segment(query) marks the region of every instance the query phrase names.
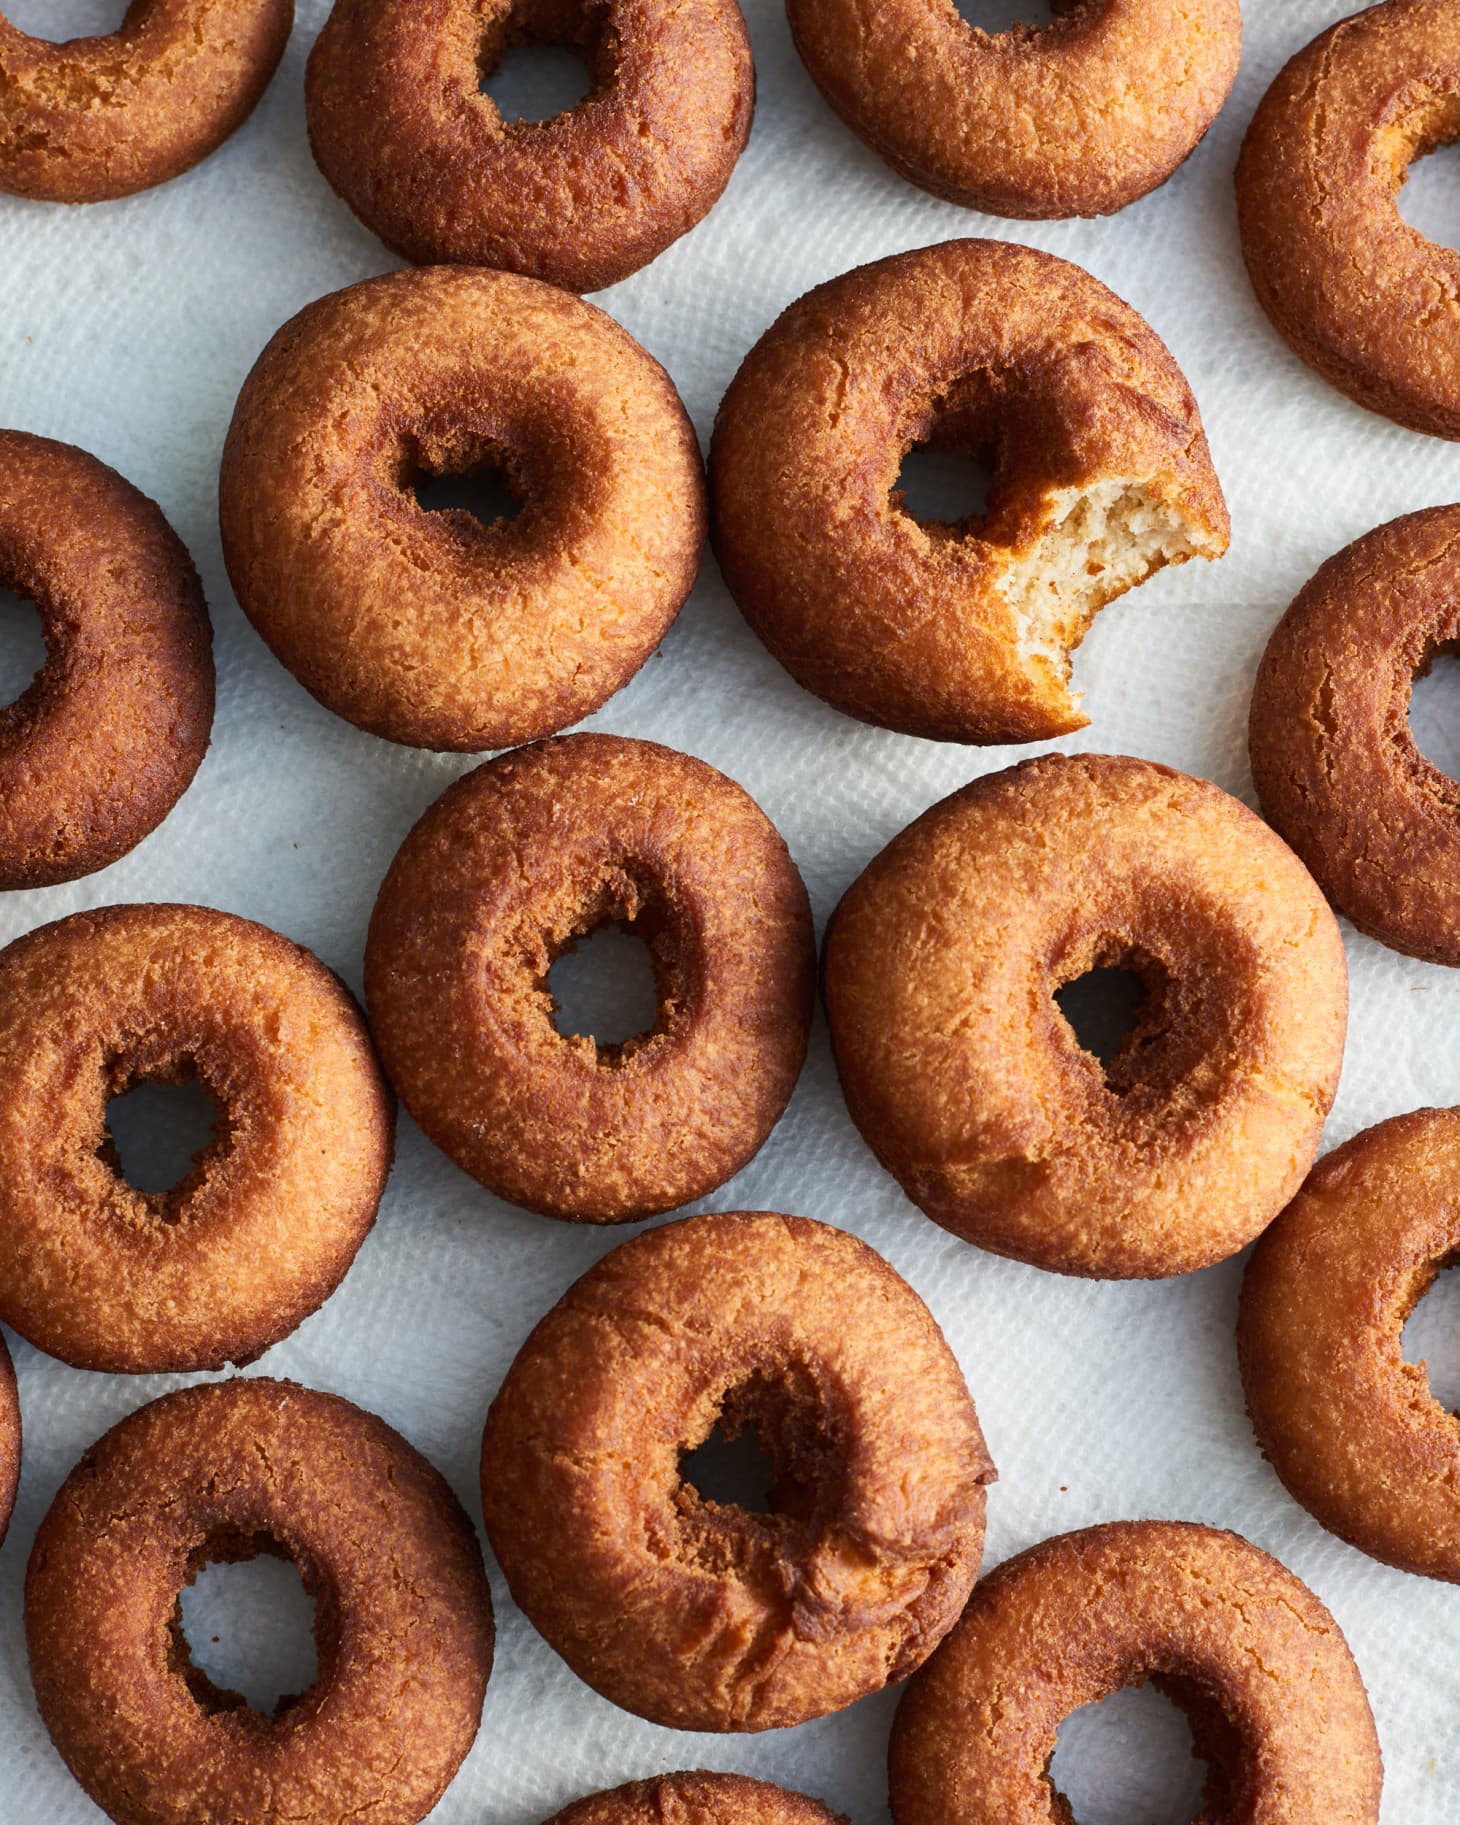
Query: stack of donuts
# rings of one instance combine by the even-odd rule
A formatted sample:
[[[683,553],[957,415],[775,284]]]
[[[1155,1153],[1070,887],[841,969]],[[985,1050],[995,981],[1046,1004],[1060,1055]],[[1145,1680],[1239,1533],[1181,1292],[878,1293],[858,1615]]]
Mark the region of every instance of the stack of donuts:
[[[1251,808],[1209,780],[1080,742],[979,772],[977,750],[1099,732],[1103,703],[1073,690],[1073,654],[1101,609],[1171,565],[1222,559],[1235,532],[1194,394],[1158,331],[1084,268],[1002,234],[957,237],[845,271],[791,303],[748,350],[720,404],[706,458],[670,373],[605,310],[585,300],[692,235],[705,243],[753,122],[752,43],[734,0],[335,0],[306,65],[308,141],[327,185],[403,265],[314,300],[276,331],[245,380],[216,461],[222,557],[237,605],[279,664],[328,712],[387,745],[473,758],[416,820],[379,884],[362,959],[363,997],[292,938],[224,909],[146,899],[36,922],[0,952],[0,1323],[71,1370],[184,1378],[104,1432],[54,1491],[28,1551],[23,1620],[37,1715],[81,1789],[119,1825],[417,1824],[448,1791],[489,1706],[495,1623],[481,1539],[457,1491],[397,1429],[336,1393],[247,1368],[332,1298],[373,1227],[394,1161],[398,1100],[432,1145],[495,1198],[558,1224],[655,1224],[608,1248],[531,1327],[499,1387],[481,1389],[480,1516],[511,1600],[576,1676],[613,1705],[668,1730],[742,1734],[805,1725],[902,1681],[888,1752],[893,1825],[1070,1825],[1049,1761],[1072,1711],[1147,1682],[1181,1706],[1206,1769],[1204,1825],[1378,1825],[1382,1752],[1359,1664],[1320,1596],[1254,1542],[1197,1520],[1118,1515],[982,1566],[994,1460],[959,1359],[910,1281],[847,1227],[808,1158],[792,1211],[716,1208],[788,1110],[823,1011],[842,1100],[899,1222],[949,1231],[952,1278],[986,1251],[1048,1274],[1155,1282],[1247,1256],[1233,1350],[1258,1451],[1322,1528],[1412,1578],[1460,1582],[1460,1427],[1400,1343],[1407,1318],[1460,1248],[1460,1106],[1402,1112],[1318,1157],[1345,1056],[1349,970],[1340,922],[1438,970],[1460,966],[1460,785],[1421,755],[1408,724],[1413,682],[1460,643],[1460,505],[1422,505],[1329,557],[1272,630],[1250,697]],[[1109,216],[1140,202],[1194,153],[1228,98],[1242,51],[1239,0],[1050,0],[1051,19],[987,32],[942,0],[788,0],[789,31],[816,91],[894,173],[953,207],[1014,220]],[[156,503],[94,455],[20,427],[0,431],[0,586],[36,606],[46,662],[0,718],[0,891],[46,889],[105,871],[165,823],[205,761],[217,695],[210,613],[194,561]],[[1458,0],[1382,0],[1296,51],[1250,120],[1234,179],[1240,246],[1258,303],[1289,348],[1352,403],[1423,437],[1460,440],[1460,254],[1422,238],[1395,205],[1411,162],[1460,136]],[[866,858],[821,931],[789,846],[741,783],[634,731],[579,730],[660,650],[711,549],[747,625],[805,693],[893,736],[963,745],[973,777]],[[159,186],[225,148],[267,90],[293,30],[293,0],[134,0],[114,33],[51,43],[0,18],[0,190],[39,206],[92,205]],[[180,1605],[207,1565],[284,1557],[315,1603],[316,1679],[266,1713],[196,1664]],[[847,1825],[818,1799],[738,1773],[680,1772],[579,1796],[548,1825]],[[595,931],[616,925],[647,947],[656,1009],[644,1032],[617,1042],[565,1030],[550,973]],[[213,1136],[167,1191],[129,1183],[107,1110],[137,1084],[199,1084],[218,1110]],[[587,65],[586,98],[544,121],[508,120],[483,85],[513,47],[565,44]],[[918,516],[901,479],[909,453],[931,447],[984,463],[988,500],[956,520]],[[772,1479],[761,1510],[699,1488],[692,1456],[713,1437],[759,1439]],[[1082,1038],[1068,991],[1105,971],[1134,979],[1134,1016],[1115,1046]],[[17,1497],[25,1385],[0,1342],[0,1536]],[[428,482],[489,475],[504,493],[496,516],[422,504]]]

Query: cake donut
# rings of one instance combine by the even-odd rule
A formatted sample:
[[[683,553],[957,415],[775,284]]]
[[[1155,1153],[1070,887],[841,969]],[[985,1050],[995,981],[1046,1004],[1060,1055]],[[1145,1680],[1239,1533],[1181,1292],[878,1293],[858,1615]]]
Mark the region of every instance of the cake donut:
[[[368,1012],[386,1069],[416,1122],[458,1165],[500,1196],[548,1216],[601,1223],[635,1221],[708,1194],[756,1153],[788,1102],[806,1055],[816,970],[808,895],[782,838],[742,788],[704,763],[654,743],[583,733],[502,756],[456,782],[425,814],[403,844],[382,886],[370,925],[365,970]],[[548,973],[554,961],[594,929],[617,922],[649,946],[659,1007],[653,1029],[618,1046],[557,1031]]]
[[[1460,136],[1460,14],[1451,0],[1389,0],[1336,23],[1291,59],[1268,90],[1246,135],[1236,175],[1242,249],[1258,300],[1279,333],[1299,357],[1354,401],[1413,430],[1460,439],[1460,341],[1454,331],[1460,304],[1460,253],[1426,238],[1399,215],[1397,197],[1412,162]]]
[[[1187,1522],[1131,1521],[1096,1526],[1045,1541],[1005,1562],[980,1582],[957,1628],[907,1688],[896,1714],[889,1753],[893,1825],[1062,1825],[1073,1815],[1048,1774],[1059,1728],[1072,1712],[1125,1688],[1150,1682],[1183,1710],[1208,1773],[1199,1819],[1211,1825],[1377,1825],[1382,1777],[1380,1749],[1363,1680],[1337,1623],[1315,1594],[1269,1555],[1231,1533]]]
[[[1185,1273],[1228,1258],[1253,1239],[1283,1208],[1312,1162],[1338,1080],[1346,1028],[1347,970],[1337,923],[1303,865],[1261,820],[1212,784],[1139,759],[1050,754],[976,780],[931,808],[890,843],[847,891],[830,922],[824,949],[825,998],[840,1081],[853,1119],[879,1160],[932,1220],[980,1247],[1059,1272],[1104,1278],[1155,1278]],[[1144,990],[1132,1030],[1107,1064],[1082,1047],[1055,997],[1062,988],[1101,968],[1133,972]]]
[[[1424,758],[1408,722],[1413,680],[1427,672],[1435,657],[1460,643],[1460,505],[1406,515],[1368,534],[1325,563],[1298,596],[1273,633],[1259,667],[1251,705],[1249,739],[1253,777],[1264,814],[1303,859],[1333,905],[1363,931],[1391,947],[1441,964],[1460,965],[1460,785]]]
[[[787,309],[746,358],[719,409],[711,454],[713,542],[730,591],[757,634],[802,685],[846,713],[914,735],[986,743],[1045,739],[1087,723],[1069,689],[1070,655],[1099,609],[1167,564],[1224,553],[1230,526],[1194,399],[1176,363],[1146,322],[1083,269],[1032,248],[965,239],[887,258],[823,284]],[[994,469],[985,516],[921,523],[905,508],[897,480],[905,455],[921,444],[987,457]]]
[[[214,675],[209,617],[193,562],[157,506],[114,471],[80,449],[21,432],[0,429],[0,587],[36,604],[48,659],[20,698],[0,709],[0,889],[54,885],[101,869],[128,852],[164,819],[191,782],[208,746],[214,709]]]
[[[1453,1195],[1460,1156],[1460,1109],[1421,1109],[1366,1129],[1320,1161],[1254,1253],[1243,1282],[1238,1335],[1243,1384],[1259,1444],[1290,1493],[1326,1527],[1371,1556],[1413,1573],[1460,1583],[1460,1421],[1431,1394],[1424,1364],[1403,1359],[1401,1335],[1406,1321],[1442,1269],[1460,1257],[1460,1220]]]
[[[700,1770],[656,1776],[583,1797],[557,1813],[546,1825],[663,1825],[670,1819],[677,1825],[848,1825],[848,1821],[816,1800],[768,1782],[739,1775]]]
[[[511,270],[581,293],[612,285],[645,265],[699,222],[723,193],[750,133],[755,86],[750,42],[737,0],[606,0],[588,7],[567,0],[337,0],[308,60],[306,87],[310,143],[325,178],[365,225],[401,257],[416,263],[458,263]],[[563,44],[580,53],[591,77],[591,92],[576,106],[545,120],[507,120],[483,86],[513,46]]]
[[[61,1487],[35,1539],[25,1582],[25,1628],[37,1705],[58,1751],[89,1797],[119,1825],[285,1825],[285,1821],[369,1818],[373,1825],[417,1825],[445,1791],[477,1733],[494,1648],[491,1603],[479,1547],[467,1516],[439,1472],[383,1421],[335,1396],[264,1378],[191,1386],[134,1410],[86,1453]],[[207,1564],[252,1559],[262,1552],[293,1561],[315,1606],[316,1680],[265,1716],[237,1693],[217,1687],[191,1659],[181,1620],[180,1594]]]
[[[880,1256],[854,1237],[820,1223],[760,1211],[685,1218],[622,1243],[573,1285],[527,1338],[490,1409],[483,1438],[482,1491],[487,1531],[515,1601],[578,1675],[612,1702],[664,1726],[707,1731],[754,1731],[796,1724],[841,1708],[913,1671],[954,1623],[972,1585],[982,1550],[986,1486],[994,1474],[960,1368],[925,1305]],[[768,1514],[706,1499],[682,1474],[681,1461],[717,1428],[730,1438],[754,1427],[775,1469]]]
[[[0,15],[0,191],[63,203],[87,203],[122,197],[166,182],[202,161],[242,125],[264,93],[284,52],[293,23],[293,0],[131,0],[121,25],[113,33],[55,42],[25,34]]]
[[[12,1359],[4,1340],[0,1336],[0,1544],[4,1540],[13,1510],[19,1479],[21,1457],[22,1427],[17,1385]]]
[[[1164,183],[1199,144],[1226,100],[1237,70],[1243,34],[1238,0],[1050,0],[1051,22],[991,33],[978,28],[941,0],[901,0],[867,9],[854,0],[786,0],[792,36],[810,75],[838,116],[900,175],[948,201],[1010,218],[1050,218],[1112,214]]]
[[[338,1286],[373,1223],[393,1151],[394,1107],[359,1012],[344,986],[308,951],[260,925],[200,906],[132,905],[79,913],[32,931],[0,951],[0,1317],[34,1345],[76,1367],[117,1372],[189,1371],[247,1362],[297,1327]],[[182,1182],[167,1192],[145,1193],[124,1182],[107,1126],[107,1101],[142,1082],[201,1084],[219,1107],[215,1135]]]
[[[444,268],[384,274],[309,305],[274,336],[245,384],[227,439],[220,483],[221,530],[229,573],[240,604],[282,663],[328,708],[377,736],[421,746],[474,752],[539,738],[589,714],[627,682],[662,640],[695,580],[705,534],[704,475],[695,435],[668,374],[604,312],[557,289],[510,273]],[[412,490],[422,478],[485,471],[500,473],[522,510],[486,525],[466,510],[424,511]]]

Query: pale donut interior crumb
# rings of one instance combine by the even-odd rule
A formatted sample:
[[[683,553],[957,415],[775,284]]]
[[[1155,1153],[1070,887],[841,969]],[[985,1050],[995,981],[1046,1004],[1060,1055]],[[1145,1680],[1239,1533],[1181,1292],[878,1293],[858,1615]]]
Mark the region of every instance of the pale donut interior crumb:
[[[1189,519],[1149,481],[1121,476],[1086,487],[1057,490],[1051,495],[1052,523],[1028,552],[1012,560],[996,586],[1010,605],[1016,624],[1020,658],[1027,664],[1050,666],[1063,684],[1071,678],[1071,655],[1101,608],[1166,565],[1207,553],[1211,543],[1196,520]],[[1079,693],[1070,693],[1072,703],[1079,703]]]

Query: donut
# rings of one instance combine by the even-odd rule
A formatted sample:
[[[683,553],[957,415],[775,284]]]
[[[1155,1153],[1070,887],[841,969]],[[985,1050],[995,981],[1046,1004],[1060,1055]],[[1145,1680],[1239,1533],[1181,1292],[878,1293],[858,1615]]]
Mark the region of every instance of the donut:
[[[94,1444],[63,1483],[36,1536],[25,1580],[25,1629],[37,1705],[56,1748],[87,1794],[119,1825],[284,1825],[284,1821],[369,1818],[372,1825],[416,1825],[445,1791],[477,1733],[494,1648],[492,1613],[484,1566],[470,1522],[445,1480],[408,1442],[378,1418],[335,1396],[261,1377],[193,1386],[141,1406]],[[264,1552],[293,1562],[314,1602],[318,1676],[303,1694],[283,1698],[271,1717],[214,1683],[191,1660],[182,1626],[179,1595],[208,1563],[250,1560]]]
[[[979,1583],[958,1627],[909,1686],[898,1707],[889,1750],[893,1825],[1064,1825],[1073,1815],[1047,1772],[1060,1727],[1072,1712],[1127,1687],[1151,1683],[1182,1709],[1208,1773],[1199,1819],[1212,1825],[1377,1825],[1382,1777],[1379,1744],[1362,1678],[1337,1623],[1315,1594],[1273,1558],[1235,1534],[1190,1523],[1151,1520],[1108,1523],[1047,1540],[1005,1562]]]
[[[68,881],[107,866],[132,849],[164,819],[191,782],[209,744],[215,702],[210,620],[193,562],[157,506],[114,471],[80,449],[17,431],[0,430],[0,587],[36,604],[46,644],[47,661],[20,698],[0,709],[0,889],[31,888]]]
[[[293,21],[293,0],[131,0],[121,25],[113,33],[54,42],[26,34],[0,15],[0,190],[35,199],[76,204],[119,198],[163,184],[204,160],[244,123],[266,90],[287,44]]]
[[[808,895],[783,840],[744,789],[702,762],[651,742],[583,733],[501,756],[462,778],[429,808],[403,844],[382,885],[369,928],[364,979],[370,1020],[388,1074],[417,1123],[460,1167],[504,1199],[548,1216],[599,1223],[634,1221],[684,1204],[721,1186],[758,1151],[787,1104],[806,1056],[814,988],[815,949]],[[653,1029],[618,1046],[557,1031],[548,973],[554,961],[592,931],[613,922],[642,938],[651,953],[659,1010]]]
[[[1252,1240],[1289,1201],[1314,1157],[1339,1076],[1347,1016],[1346,964],[1339,929],[1311,876],[1266,824],[1212,784],[1136,758],[1050,754],[976,780],[921,815],[871,862],[835,909],[824,947],[825,997],[838,1073],[853,1122],[910,1199],[937,1223],[977,1246],[1057,1272],[1103,1278],[1158,1278],[1189,1272],[1228,1258]],[[1082,1047],[1055,997],[1063,987],[1103,968],[1132,972],[1144,990],[1131,1033],[1107,1064]]]
[[[1267,92],[1246,135],[1237,169],[1237,197],[1243,254],[1259,302],[1293,352],[1350,399],[1413,430],[1460,439],[1460,342],[1454,333],[1460,288],[1460,253],[1426,238],[1399,215],[1396,198],[1413,161],[1460,136],[1460,16],[1451,0],[1389,0],[1332,26],[1290,60]]]
[[[848,1825],[848,1821],[812,1798],[770,1783],[739,1775],[700,1770],[656,1776],[583,1797],[557,1813],[546,1825],[662,1825],[671,1820],[677,1825]]]
[[[756,1211],[684,1218],[620,1244],[571,1287],[523,1344],[488,1414],[481,1457],[485,1527],[515,1601],[577,1675],[613,1703],[663,1726],[708,1731],[755,1731],[788,1726],[837,1710],[913,1671],[954,1623],[972,1585],[982,1549],[986,1485],[995,1476],[959,1366],[922,1301],[879,1255],[851,1235],[809,1220]],[[681,1459],[718,1429],[731,1439],[753,1427],[775,1468],[768,1514],[704,1498],[681,1474]]]
[[[1253,777],[1264,814],[1312,871],[1331,903],[1361,930],[1395,949],[1438,963],[1460,966],[1460,785],[1428,761],[1417,748],[1408,720],[1413,682],[1460,639],[1460,505],[1406,515],[1368,534],[1325,563],[1298,596],[1273,633],[1259,667],[1250,712],[1249,743]]]
[[[306,83],[309,136],[315,159],[328,182],[365,225],[399,255],[417,264],[456,263],[507,269],[581,293],[612,285],[647,264],[702,220],[723,192],[749,136],[756,89],[750,42],[737,0],[607,0],[589,7],[561,0],[337,0],[309,59]],[[512,46],[562,44],[581,54],[593,85],[582,103],[547,120],[506,120],[482,86]]]
[[[728,587],[753,629],[798,682],[841,711],[920,737],[989,743],[1046,739],[1087,724],[1069,687],[1070,656],[1098,610],[1166,564],[1224,553],[1230,526],[1194,399],[1172,357],[1144,320],[1081,268],[1029,247],[965,239],[883,259],[819,286],[784,312],[744,361],[718,411],[711,454],[712,538]],[[905,508],[897,480],[905,455],[922,444],[989,457],[994,469],[986,516],[922,523]]]
[[[1455,1171],[1460,1161],[1460,1109],[1428,1109],[1393,1118],[1365,1130],[1318,1162],[1298,1194],[1261,1241],[1244,1276],[1237,1335],[1246,1400],[1260,1446],[1290,1493],[1325,1527],[1373,1557],[1412,1573],[1460,1583],[1460,1422],[1430,1392],[1425,1365],[1403,1359],[1401,1337],[1405,1323],[1440,1271],[1460,1257],[1460,1217],[1454,1202]]]
[[[791,33],[809,74],[840,119],[900,175],[949,202],[1013,218],[1093,217],[1114,213],[1165,183],[1201,141],[1227,98],[1238,68],[1242,34],[1239,0],[1049,0],[1053,20],[992,33],[978,28],[941,0],[902,0],[868,9],[854,0],[786,0]]]
[[[22,1435],[21,1415],[15,1374],[12,1360],[4,1339],[0,1336],[0,1544],[4,1540],[13,1510],[19,1481]]]
[[[219,487],[226,565],[240,604],[277,657],[322,704],[360,727],[396,742],[470,752],[538,739],[594,711],[636,672],[665,635],[696,578],[705,532],[704,476],[695,435],[668,374],[599,309],[552,287],[508,273],[446,268],[388,274],[330,295],[303,310],[273,338],[245,384],[227,439]],[[421,478],[496,471],[522,504],[518,515],[484,524],[466,510],[423,511],[412,489]]]
[[[344,986],[307,950],[251,921],[193,905],[129,905],[79,913],[32,931],[0,951],[0,1317],[37,1347],[80,1369],[151,1373],[211,1369],[248,1362],[297,1327],[339,1284],[374,1221],[393,1151],[394,1107],[359,1012]],[[143,1082],[201,1084],[218,1106],[217,1132],[182,1182],[166,1192],[144,1193],[125,1182],[107,1126],[107,1100]]]

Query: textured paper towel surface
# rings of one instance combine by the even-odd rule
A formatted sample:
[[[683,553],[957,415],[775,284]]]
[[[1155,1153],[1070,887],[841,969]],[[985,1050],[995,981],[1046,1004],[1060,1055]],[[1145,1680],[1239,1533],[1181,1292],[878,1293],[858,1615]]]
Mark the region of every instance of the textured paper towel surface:
[[[1242,129],[1280,62],[1345,10],[1341,0],[1257,0],[1237,90],[1205,145],[1166,188],[1109,222],[1005,225],[929,199],[899,180],[835,122],[799,66],[775,0],[748,8],[761,84],[754,135],[723,202],[700,228],[601,302],[668,365],[704,438],[736,363],[782,307],[813,284],[863,260],[969,232],[1018,238],[1082,262],[1149,317],[1183,364],[1200,400],[1234,517],[1231,555],[1169,573],[1102,615],[1076,663],[1094,725],[1069,745],[1146,755],[1205,776],[1251,800],[1243,734],[1251,678],[1269,629],[1323,557],[1395,513],[1460,498],[1460,450],[1397,429],[1347,403],[1286,353],[1255,305],[1238,254],[1230,176]],[[307,300],[392,264],[326,189],[306,148],[301,75],[325,0],[302,0],[295,38],[271,90],[247,127],[201,169],[142,198],[78,211],[0,199],[0,421],[77,443],[111,463],[161,502],[203,570],[217,633],[220,693],[214,745],[193,789],[161,830],[115,867],[72,886],[0,899],[0,938],[83,907],[128,900],[199,900],[264,921],[314,948],[358,989],[363,938],[375,888],[406,829],[467,761],[418,754],[371,739],[319,709],[267,654],[230,598],[215,529],[216,462],[236,391],[267,337]],[[990,1500],[989,1563],[1061,1529],[1121,1516],[1185,1516],[1240,1529],[1309,1581],[1340,1618],[1372,1691],[1388,1768],[1385,1825],[1442,1825],[1460,1801],[1460,1592],[1381,1568],[1326,1534],[1290,1501],[1256,1452],[1243,1410],[1231,1338],[1240,1263],[1164,1285],[1079,1284],[977,1253],[926,1222],[875,1165],[846,1119],[821,1026],[790,1112],[760,1157],[709,1204],[782,1208],[840,1223],[881,1249],[929,1302],[963,1362],[1002,1475]],[[351,1396],[398,1426],[446,1472],[473,1513],[480,1422],[514,1350],[540,1313],[623,1233],[579,1231],[507,1209],[458,1173],[407,1122],[379,1224],[335,1298],[257,1367]],[[688,748],[746,784],[789,839],[823,922],[841,891],[895,830],[952,788],[1019,755],[929,744],[859,726],[796,688],[746,630],[711,564],[660,654],[591,724]],[[862,1825],[885,1819],[886,1694],[835,1718],[762,1738],[686,1737],[630,1719],[576,1681],[513,1608],[493,1568],[501,1644],[479,1742],[434,1819],[530,1825],[581,1792],[667,1768],[702,1765],[757,1773],[821,1795]],[[78,1825],[100,1818],[52,1751],[31,1699],[19,1616],[24,1561],[37,1523],[64,1474],[95,1435],[173,1380],[81,1375],[19,1345],[16,1352],[27,1432],[22,1497],[0,1565],[0,1825]],[[1460,1101],[1460,975],[1401,958],[1348,932],[1354,997],[1346,1069],[1327,1144],[1393,1112]],[[1147,1710],[1128,1704],[1059,1754],[1082,1825],[1174,1825],[1180,1732],[1153,1733]],[[123,0],[5,0],[17,23],[57,34],[115,24]],[[1412,179],[1404,206],[1437,232],[1460,230],[1450,154],[1439,154]],[[1426,736],[1438,759],[1446,750],[1441,707]],[[1420,1322],[1442,1348],[1445,1328],[1428,1309]]]

